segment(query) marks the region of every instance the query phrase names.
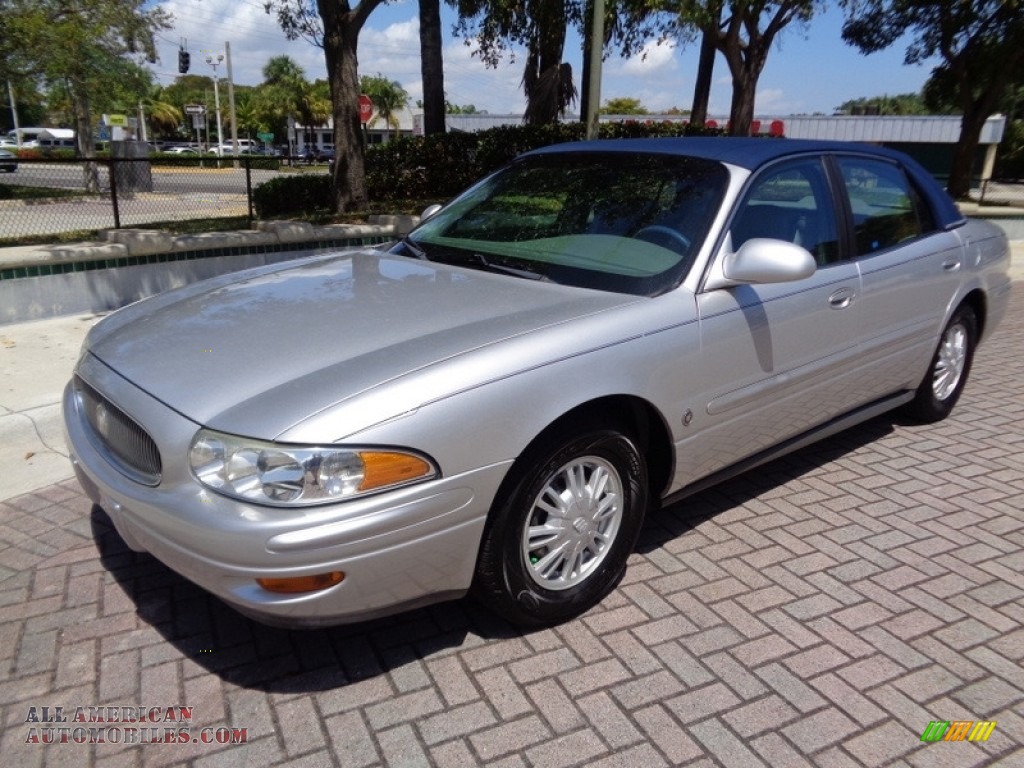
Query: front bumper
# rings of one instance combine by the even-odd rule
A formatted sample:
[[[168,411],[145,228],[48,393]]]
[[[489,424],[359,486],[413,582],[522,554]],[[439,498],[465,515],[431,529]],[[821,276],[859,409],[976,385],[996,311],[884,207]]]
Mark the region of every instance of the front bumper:
[[[163,478],[152,488],[129,479],[108,460],[81,413],[72,384],[64,394],[64,426],[72,461],[81,484],[91,499],[105,509],[123,540],[135,550],[148,552],[166,565],[249,616],[266,623],[290,626],[317,626],[357,621],[464,594],[470,586],[487,511],[509,464],[505,462],[360,499],[301,509],[270,508],[245,503],[208,491],[196,481],[187,467],[188,445],[198,426],[112,372],[88,355],[80,362],[79,373],[87,382],[137,421],[156,441],[164,461]],[[290,578],[332,572],[344,572],[341,583],[317,592],[282,594],[266,591],[255,582],[259,578]]]

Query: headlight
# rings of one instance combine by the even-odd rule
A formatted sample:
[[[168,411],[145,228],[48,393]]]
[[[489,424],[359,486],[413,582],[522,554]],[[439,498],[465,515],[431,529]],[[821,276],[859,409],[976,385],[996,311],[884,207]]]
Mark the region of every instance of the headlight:
[[[433,478],[439,474],[432,462],[414,453],[390,449],[324,446],[298,446],[266,442],[200,429],[192,443],[189,459],[192,471],[203,485],[219,493],[255,503],[283,506],[316,504],[345,499]]]

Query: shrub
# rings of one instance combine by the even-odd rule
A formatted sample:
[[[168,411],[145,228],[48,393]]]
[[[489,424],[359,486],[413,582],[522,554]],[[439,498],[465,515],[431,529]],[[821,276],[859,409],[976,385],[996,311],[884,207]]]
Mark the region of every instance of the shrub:
[[[253,203],[258,216],[264,218],[328,211],[333,209],[334,193],[332,179],[328,174],[304,174],[292,176],[281,176],[258,185],[253,191]]]
[[[540,147],[584,139],[586,126],[578,122],[560,124],[503,126],[476,133],[453,133],[397,139],[368,149],[366,162],[368,194],[371,200],[380,201],[414,199],[439,201],[453,197],[478,179],[499,169],[520,154]],[[602,123],[599,127],[600,138],[606,139],[696,135],[724,135],[724,130],[715,128],[696,129],[678,122],[630,120],[618,123]]]
[[[584,139],[585,127],[581,122],[545,125],[502,126],[476,133],[452,133],[418,137],[401,138],[370,147],[366,156],[366,178],[369,199],[375,203],[391,203],[401,201],[443,202],[455,196],[479,179],[501,168],[520,154],[540,147]],[[330,177],[316,173],[274,179],[254,189],[254,205],[259,216],[266,217],[329,211],[334,203]],[[617,123],[603,123],[598,127],[601,139],[637,138],[694,135],[723,135],[724,131],[716,128],[695,129],[678,122],[630,120]],[[253,157],[253,167],[262,167],[254,161],[277,159]]]
[[[480,174],[474,158],[478,141],[475,134],[458,133],[399,139],[371,148],[367,154],[366,171],[368,194],[371,200],[417,199],[421,200],[450,198],[476,180]]]

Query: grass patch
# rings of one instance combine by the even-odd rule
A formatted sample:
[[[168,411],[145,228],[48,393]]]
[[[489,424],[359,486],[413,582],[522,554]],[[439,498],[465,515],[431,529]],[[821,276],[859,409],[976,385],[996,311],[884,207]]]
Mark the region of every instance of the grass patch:
[[[86,196],[90,194],[80,190],[16,185],[0,184],[0,200],[28,200],[61,199]]]

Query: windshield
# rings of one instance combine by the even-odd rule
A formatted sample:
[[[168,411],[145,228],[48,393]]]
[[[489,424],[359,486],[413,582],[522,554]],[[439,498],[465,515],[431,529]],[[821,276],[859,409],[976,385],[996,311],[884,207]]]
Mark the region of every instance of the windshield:
[[[655,295],[676,286],[684,278],[703,241],[727,185],[728,172],[721,164],[699,158],[616,152],[564,152],[524,157],[478,184],[422,224],[397,250],[432,260],[583,287],[641,295]]]

